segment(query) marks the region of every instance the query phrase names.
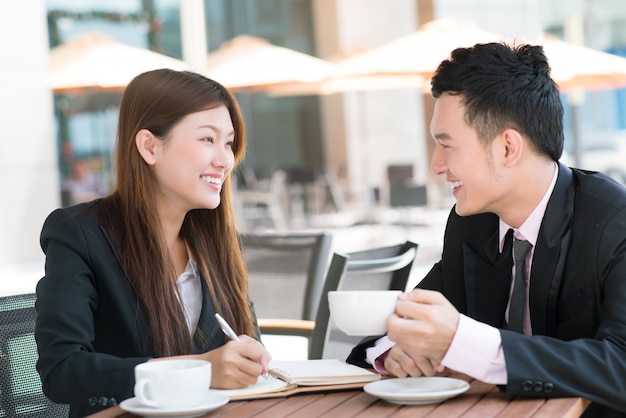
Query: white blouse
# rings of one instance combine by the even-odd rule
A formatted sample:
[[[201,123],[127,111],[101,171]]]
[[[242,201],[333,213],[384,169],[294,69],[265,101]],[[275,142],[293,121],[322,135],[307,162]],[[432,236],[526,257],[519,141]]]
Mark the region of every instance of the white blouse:
[[[179,299],[184,311],[188,328],[191,335],[195,333],[199,319],[202,307],[202,290],[196,262],[190,255],[185,270],[178,278],[176,283]]]

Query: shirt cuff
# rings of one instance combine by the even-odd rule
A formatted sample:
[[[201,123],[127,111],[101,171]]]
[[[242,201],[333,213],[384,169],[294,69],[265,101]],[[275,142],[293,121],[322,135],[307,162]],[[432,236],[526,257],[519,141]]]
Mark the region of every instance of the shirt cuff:
[[[386,336],[385,336],[378,339],[375,343],[375,345],[366,349],[366,361],[373,366],[375,370],[379,373],[383,375],[389,374],[386,370],[384,366],[384,361],[386,354],[396,343],[392,341]]]
[[[457,329],[450,346],[441,363],[448,368],[468,375],[483,382],[494,384],[507,384],[507,374],[500,333],[498,329],[461,314]]]

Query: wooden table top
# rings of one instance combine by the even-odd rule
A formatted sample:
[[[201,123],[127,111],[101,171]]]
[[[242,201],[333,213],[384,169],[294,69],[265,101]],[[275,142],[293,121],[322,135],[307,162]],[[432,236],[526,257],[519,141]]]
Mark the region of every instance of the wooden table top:
[[[438,417],[446,418],[455,417],[498,417],[515,418],[520,417],[549,418],[564,417],[571,418],[580,416],[589,404],[588,400],[581,398],[554,398],[550,399],[513,397],[504,395],[494,386],[462,376],[454,376],[471,382],[469,391],[441,403],[424,405],[398,405],[389,403],[368,394],[360,389],[321,393],[309,393],[290,396],[241,401],[232,401],[218,409],[207,413],[201,417],[274,418],[284,417],[292,415],[300,418],[315,417],[389,417],[399,418]],[[127,412],[116,406],[90,416],[88,418],[130,418],[138,416]]]

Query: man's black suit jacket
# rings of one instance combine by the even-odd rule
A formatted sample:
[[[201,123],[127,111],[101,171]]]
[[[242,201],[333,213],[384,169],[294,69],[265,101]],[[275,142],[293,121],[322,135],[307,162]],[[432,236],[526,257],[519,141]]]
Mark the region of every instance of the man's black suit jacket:
[[[45,222],[41,235],[41,245],[47,257],[45,275],[38,283],[36,304],[38,315],[35,335],[40,356],[37,365],[42,381],[44,393],[54,402],[71,404],[69,416],[78,417],[90,414],[133,396],[134,367],[154,356],[146,317],[107,237],[107,233],[98,221],[98,202],[54,211]],[[202,281],[203,303],[197,330],[194,337],[196,353],[206,352],[224,344],[226,339],[214,318],[215,310],[206,284]]]
[[[602,175],[568,168],[560,163],[558,178],[541,225],[532,263],[529,303],[533,334],[531,338],[511,331],[501,330],[502,345],[507,367],[508,383],[500,389],[507,394],[546,397],[582,396],[612,409],[626,412],[626,189]],[[442,258],[417,286],[442,292],[461,313],[498,328],[503,327],[511,280],[512,262],[509,246],[500,254],[498,250],[498,217],[492,214],[459,217],[452,209],[446,228]],[[349,362],[366,366],[364,349],[374,344],[376,337],[366,339],[355,348],[348,358]],[[587,413],[591,416],[623,416],[593,403]]]

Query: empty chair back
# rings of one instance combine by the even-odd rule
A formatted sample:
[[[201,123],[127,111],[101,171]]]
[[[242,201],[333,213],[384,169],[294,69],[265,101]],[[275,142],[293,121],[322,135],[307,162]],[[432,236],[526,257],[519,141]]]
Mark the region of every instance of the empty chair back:
[[[334,253],[327,274],[323,291],[324,296],[320,300],[313,333],[310,342],[309,358],[333,358],[346,359],[351,350],[363,337],[349,336],[334,326],[330,313],[327,292],[337,290],[405,290],[411,273],[412,267],[416,257],[418,244],[410,240],[400,244],[375,248],[346,254]]]
[[[252,233],[239,234],[247,270],[250,296],[258,318],[314,319],[322,292],[323,284],[331,249],[332,235],[326,232],[316,232],[279,234],[275,233],[256,234]]]
[[[35,302],[36,298],[35,293],[0,297],[0,417],[25,418],[45,418],[68,417],[69,406],[56,404],[47,399],[42,392],[40,379],[36,369],[36,364],[38,356],[34,335],[36,317]]]

